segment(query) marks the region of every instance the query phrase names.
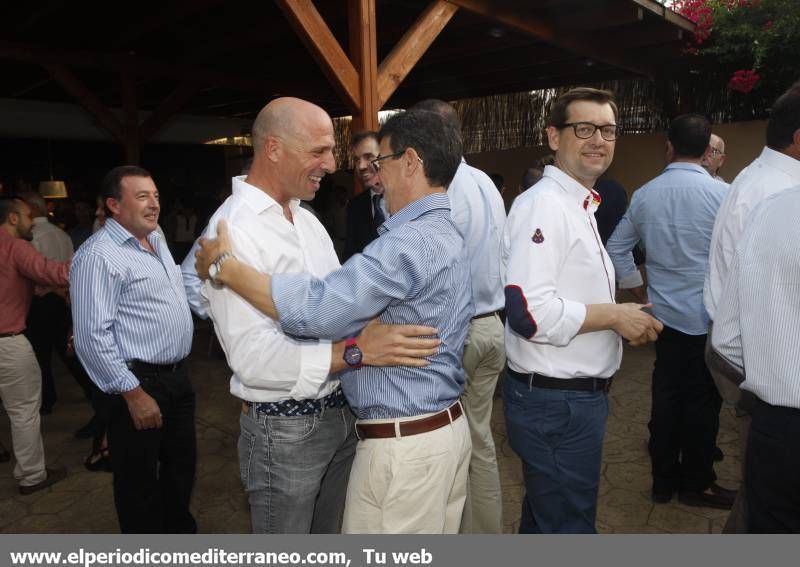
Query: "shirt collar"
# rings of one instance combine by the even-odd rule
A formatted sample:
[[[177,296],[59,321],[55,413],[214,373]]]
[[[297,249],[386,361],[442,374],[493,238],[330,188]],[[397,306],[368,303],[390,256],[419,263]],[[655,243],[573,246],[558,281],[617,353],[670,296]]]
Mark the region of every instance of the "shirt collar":
[[[680,170],[693,171],[711,177],[707,170],[698,164],[692,163],[679,161],[668,164],[665,170]]]
[[[232,193],[243,200],[258,214],[267,210],[273,207],[277,207],[282,211],[282,206],[276,200],[263,190],[245,181],[246,175],[234,177],[232,181]],[[300,205],[300,199],[292,198],[289,203],[289,207],[293,214],[296,213]]]
[[[782,171],[794,179],[800,179],[800,161],[793,158],[782,153],[765,146],[759,158],[766,164]]]
[[[48,218],[43,216],[38,216],[40,217],[35,217],[33,220],[33,225],[35,226],[39,226],[49,224],[49,222]]]
[[[412,202],[396,213],[390,216],[378,229],[379,234],[398,228],[404,224],[412,221],[433,210],[440,209],[450,210],[450,201],[447,193],[433,193]]]
[[[137,238],[113,218],[107,218],[103,228],[117,245],[122,245],[132,239],[137,245],[139,243]],[[158,230],[154,230],[146,237],[154,250],[158,250],[158,243],[161,239],[161,237]]]
[[[601,196],[595,191],[587,188],[554,165],[549,165],[544,168],[543,177],[547,177],[553,180],[583,209],[589,210],[592,212],[596,211],[601,201]]]

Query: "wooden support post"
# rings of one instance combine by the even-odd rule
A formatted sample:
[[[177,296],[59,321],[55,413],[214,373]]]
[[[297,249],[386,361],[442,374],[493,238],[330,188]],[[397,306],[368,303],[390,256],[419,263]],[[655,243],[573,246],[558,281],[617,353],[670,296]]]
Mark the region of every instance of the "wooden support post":
[[[136,98],[135,77],[131,67],[126,67],[121,74],[123,108],[124,116],[124,139],[123,144],[125,156],[125,163],[129,165],[139,165],[140,161],[140,143],[139,134],[138,111]]]
[[[387,57],[382,61],[378,70],[378,106],[383,107],[400,84],[417,63],[457,11],[459,7],[443,0],[434,0],[412,26],[403,36]]]
[[[276,4],[282,10],[297,34],[320,66],[330,82],[352,109],[360,110],[361,97],[358,73],[318,11],[310,0],[276,0]]]
[[[348,0],[348,16],[351,58],[359,77],[359,92],[360,96],[359,105],[354,109],[351,127],[353,132],[365,129],[374,130],[379,129],[378,112],[382,105],[378,93],[377,53],[375,0]]]

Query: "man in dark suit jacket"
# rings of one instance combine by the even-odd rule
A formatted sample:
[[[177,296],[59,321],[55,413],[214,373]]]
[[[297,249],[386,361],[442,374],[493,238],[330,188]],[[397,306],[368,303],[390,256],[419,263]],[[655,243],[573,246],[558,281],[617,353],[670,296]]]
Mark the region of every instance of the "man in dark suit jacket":
[[[351,256],[362,251],[368,244],[378,236],[377,228],[388,217],[383,199],[384,188],[381,186],[379,176],[374,173],[370,165],[371,161],[377,158],[379,153],[379,148],[376,131],[363,131],[354,135],[351,142],[351,149],[354,167],[362,183],[364,191],[350,200],[347,206],[346,237],[344,252],[340,261],[344,262]]]

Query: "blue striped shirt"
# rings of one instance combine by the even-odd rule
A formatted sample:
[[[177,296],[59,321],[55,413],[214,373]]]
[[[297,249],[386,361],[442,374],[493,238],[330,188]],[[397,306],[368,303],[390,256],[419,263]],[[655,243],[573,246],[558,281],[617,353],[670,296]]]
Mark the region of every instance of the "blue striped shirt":
[[[126,361],[139,360],[154,364],[166,364],[176,362],[188,356],[192,344],[193,325],[180,272],[162,238],[155,230],[147,238],[157,255],[146,250],[133,235],[113,219],[108,219],[104,227],[83,244],[74,257],[70,274],[70,284],[76,353],[93,381],[106,393],[122,393],[136,388],[140,383],[126,366]]]
[[[606,244],[606,249],[612,261],[621,288],[635,287],[643,282],[633,260],[632,250],[641,239],[645,247],[648,294],[654,316],[669,327],[690,335],[707,334],[709,319],[703,303],[703,288],[708,262],[711,237],[716,215],[728,188],[726,184],[715,180],[700,165],[684,162],[673,162],[661,174],[633,193],[630,206]]]
[[[379,419],[411,416],[443,410],[455,402],[463,391],[464,375],[461,360],[470,320],[474,313],[471,297],[469,266],[462,239],[450,216],[448,195],[436,193],[413,202],[389,218],[379,229],[380,237],[323,280],[304,274],[274,274],[272,281],[272,293],[284,333],[338,340],[355,334],[371,319],[378,315],[384,323],[429,325],[438,329],[442,344],[426,368],[368,366],[340,373],[342,387],[353,410],[360,419]]]

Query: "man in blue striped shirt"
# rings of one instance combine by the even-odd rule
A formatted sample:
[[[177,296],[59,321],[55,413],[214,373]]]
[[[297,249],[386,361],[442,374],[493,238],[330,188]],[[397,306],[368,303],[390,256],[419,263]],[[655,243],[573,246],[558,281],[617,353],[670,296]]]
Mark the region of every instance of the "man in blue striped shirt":
[[[108,434],[114,477],[114,495],[121,531],[125,533],[196,533],[196,523],[188,508],[195,476],[196,446],[194,424],[195,398],[184,361],[190,352],[193,327],[180,272],[162,238],[156,230],[160,208],[158,191],[149,173],[136,166],[123,166],[110,170],[103,182],[103,201],[109,215],[104,227],[83,244],[74,258],[70,278],[76,352],[93,381],[108,396],[109,416]]]
[[[379,229],[380,237],[323,280],[306,274],[262,274],[233,258],[219,261],[229,249],[223,224],[219,224],[219,241],[206,243],[198,259],[198,273],[206,275],[211,259],[216,259],[217,281],[231,288],[269,316],[279,320],[285,333],[336,340],[352,336],[377,314],[386,323],[416,323],[437,328],[442,345],[425,368],[362,366],[358,346],[350,343],[343,356],[350,368],[340,376],[345,396],[359,419],[356,428],[360,438],[348,486],[343,531],[350,533],[457,533],[466,496],[466,484],[471,445],[468,429],[458,399],[465,383],[461,362],[465,337],[473,312],[468,263],[460,234],[451,219],[446,190],[459,164],[462,150],[460,132],[438,114],[425,111],[411,111],[393,116],[379,133],[381,155],[373,161],[373,169],[379,171],[391,217]]]
[[[656,360],[653,374],[650,440],[653,479],[652,498],[657,503],[669,502],[677,489],[681,503],[694,506],[708,506],[731,509],[734,493],[717,485],[713,465],[713,455],[718,428],[721,399],[703,358],[709,320],[703,303],[703,287],[715,217],[727,190],[727,185],[712,178],[700,163],[710,151],[711,126],[704,116],[689,114],[674,118],[668,131],[667,158],[669,164],[663,172],[634,193],[630,206],[607,243],[607,251],[614,265],[620,287],[631,289],[640,302],[652,301],[654,315],[665,325],[656,342]],[[641,240],[646,249],[648,286],[646,295],[641,276],[633,261],[632,249]]]

